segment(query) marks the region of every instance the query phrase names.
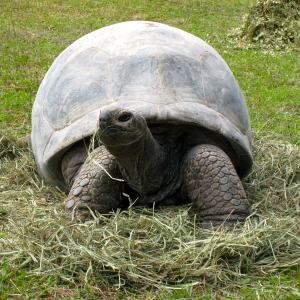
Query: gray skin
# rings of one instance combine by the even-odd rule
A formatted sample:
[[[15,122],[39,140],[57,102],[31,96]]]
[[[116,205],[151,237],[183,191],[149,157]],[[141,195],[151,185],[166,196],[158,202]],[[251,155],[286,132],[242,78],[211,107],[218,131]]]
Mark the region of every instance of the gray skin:
[[[250,206],[245,194],[241,181],[235,169],[237,162],[235,153],[229,143],[223,138],[204,128],[186,125],[174,124],[148,124],[143,116],[131,110],[119,108],[101,110],[99,125],[99,136],[102,143],[88,156],[84,144],[80,143],[72,147],[64,156],[62,160],[62,174],[70,190],[65,209],[70,218],[83,220],[90,217],[90,210],[96,210],[103,215],[124,205],[124,192],[131,194],[138,197],[136,204],[145,205],[168,205],[192,202],[196,205],[203,220],[202,227],[209,228],[224,225],[231,228],[239,222],[243,223],[250,212]]]

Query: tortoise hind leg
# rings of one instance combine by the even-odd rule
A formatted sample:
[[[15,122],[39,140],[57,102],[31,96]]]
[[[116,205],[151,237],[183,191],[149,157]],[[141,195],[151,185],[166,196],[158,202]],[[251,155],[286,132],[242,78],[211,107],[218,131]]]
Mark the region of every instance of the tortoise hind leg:
[[[122,203],[122,193],[124,185],[123,181],[116,180],[112,178],[121,178],[121,174],[115,160],[112,155],[108,152],[104,146],[100,146],[93,151],[86,159],[82,166],[77,172],[74,177],[73,183],[70,190],[65,206],[67,216],[73,220],[84,220],[90,218],[90,209],[93,211],[97,211],[102,214],[106,214],[120,207]],[[66,182],[71,180],[65,178]]]
[[[217,227],[223,224],[230,228],[234,227],[237,222],[244,222],[246,218],[250,213],[250,206],[240,180],[231,161],[224,151],[212,145],[200,145],[194,147],[188,151],[183,160],[183,168],[184,184],[182,190],[198,208],[200,211],[200,215],[203,219],[202,226],[204,228]]]

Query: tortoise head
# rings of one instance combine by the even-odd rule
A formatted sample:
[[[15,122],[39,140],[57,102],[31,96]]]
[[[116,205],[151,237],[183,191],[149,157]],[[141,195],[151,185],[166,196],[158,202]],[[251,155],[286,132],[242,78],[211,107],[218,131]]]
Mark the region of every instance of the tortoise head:
[[[129,146],[138,140],[144,135],[147,130],[147,123],[144,117],[137,113],[133,111],[127,109],[117,108],[112,109],[101,110],[100,114],[99,123],[99,136],[102,143],[108,148],[117,148]]]

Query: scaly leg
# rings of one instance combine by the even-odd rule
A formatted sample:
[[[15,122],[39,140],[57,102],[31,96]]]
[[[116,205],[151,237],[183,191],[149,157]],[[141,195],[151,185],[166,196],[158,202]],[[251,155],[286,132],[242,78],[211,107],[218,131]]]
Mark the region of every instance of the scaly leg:
[[[84,220],[90,217],[89,208],[102,214],[106,214],[120,207],[122,202],[122,193],[124,182],[113,179],[114,178],[120,179],[122,177],[114,157],[108,152],[104,146],[101,146],[97,148],[88,156],[83,164],[74,177],[74,182],[71,187],[67,201],[65,205],[65,209],[68,217],[74,220]]]
[[[238,176],[235,169],[228,156],[220,149],[211,145],[200,145],[192,148],[185,156],[183,160],[183,170],[184,182],[182,190],[199,209],[201,218],[203,218],[202,227],[205,228],[217,227],[223,224],[227,227],[232,228],[237,222],[244,222],[246,218],[250,213],[250,206],[243,188],[241,181]]]

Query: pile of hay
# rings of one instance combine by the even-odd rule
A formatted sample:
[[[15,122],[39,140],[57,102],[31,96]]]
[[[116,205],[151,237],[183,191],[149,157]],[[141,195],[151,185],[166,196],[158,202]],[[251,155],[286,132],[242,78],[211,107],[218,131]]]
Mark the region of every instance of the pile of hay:
[[[243,47],[253,48],[258,47],[265,50],[279,50],[283,51],[294,50],[300,50],[300,0],[258,0],[257,4],[251,8],[249,13],[244,16],[242,25],[229,34],[229,37],[239,45]]]
[[[299,216],[300,188],[300,147],[275,140],[271,140],[267,137],[261,138],[256,134],[254,138],[254,163],[253,171],[244,184],[253,206],[253,214],[247,221],[244,227],[229,231],[219,231],[213,232],[199,228],[199,220],[191,206],[171,207],[160,209],[150,209],[132,208],[105,216],[97,216],[92,220],[83,224],[74,224],[65,219],[63,205],[66,196],[57,189],[48,185],[37,174],[32,154],[27,148],[21,148],[17,141],[0,135],[0,264],[6,263],[13,269],[24,269],[27,275],[55,276],[67,283],[101,282],[111,286],[120,286],[128,284],[140,287],[153,286],[180,286],[218,282],[222,281],[226,284],[248,272],[257,276],[282,268],[300,265],[300,220]]]

